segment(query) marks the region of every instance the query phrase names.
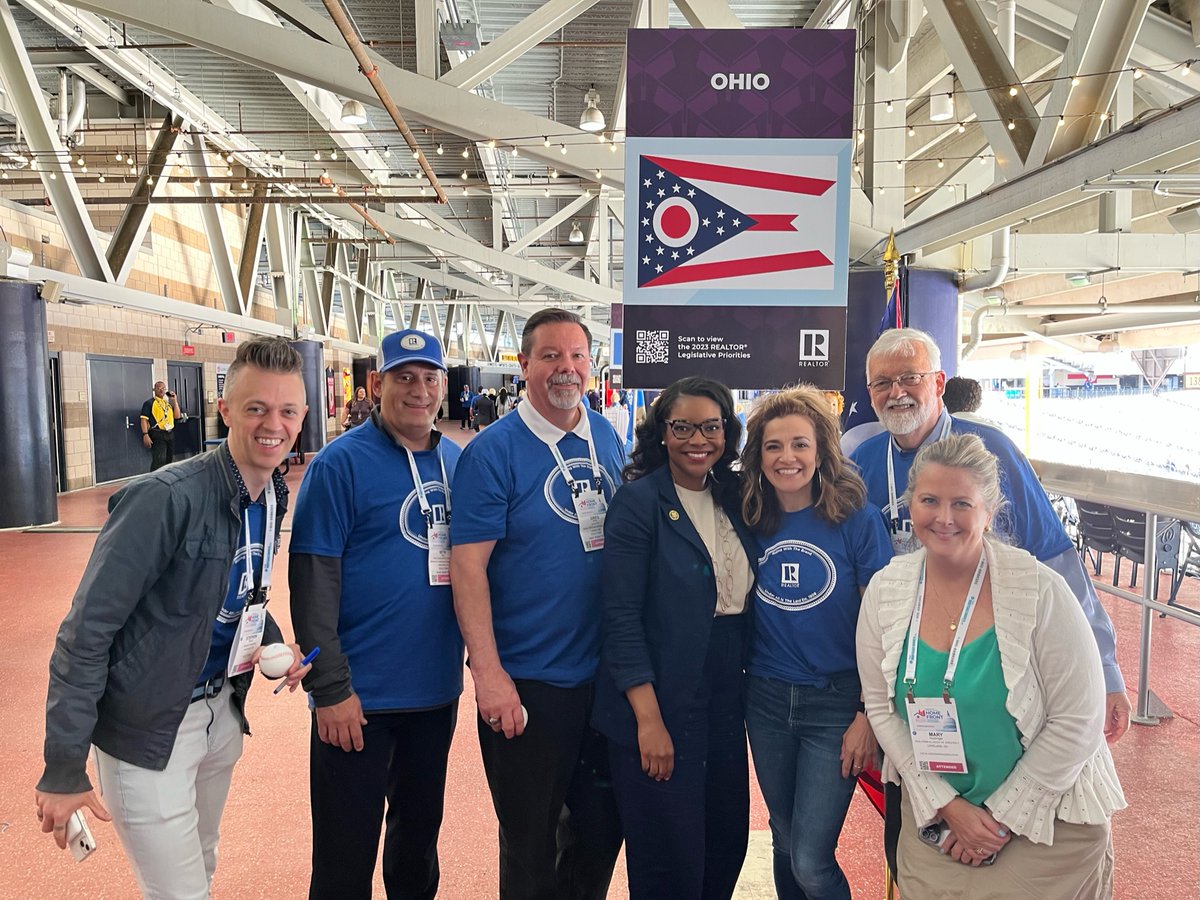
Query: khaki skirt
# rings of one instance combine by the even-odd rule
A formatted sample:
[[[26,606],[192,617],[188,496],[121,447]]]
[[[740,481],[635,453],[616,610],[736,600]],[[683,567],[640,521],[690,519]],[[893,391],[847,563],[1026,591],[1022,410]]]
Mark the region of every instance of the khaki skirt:
[[[902,900],[1111,900],[1113,885],[1113,857],[1109,822],[1099,825],[1082,825],[1055,821],[1053,845],[1035,844],[1018,834],[1005,846],[991,866],[972,867],[955,861],[919,839],[907,791],[902,790],[902,826],[898,846],[899,886]]]

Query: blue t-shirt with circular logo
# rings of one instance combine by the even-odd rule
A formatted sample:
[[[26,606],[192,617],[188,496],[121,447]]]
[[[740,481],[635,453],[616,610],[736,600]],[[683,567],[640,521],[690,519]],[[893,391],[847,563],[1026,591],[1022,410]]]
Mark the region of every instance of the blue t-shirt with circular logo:
[[[798,684],[827,687],[832,676],[856,670],[855,634],[861,598],[860,590],[890,560],[892,553],[886,530],[877,512],[868,506],[857,510],[841,524],[829,523],[812,507],[785,515],[780,529],[773,536],[758,536],[759,556],[755,598],[754,636],[748,670],[751,675],[775,678]]]

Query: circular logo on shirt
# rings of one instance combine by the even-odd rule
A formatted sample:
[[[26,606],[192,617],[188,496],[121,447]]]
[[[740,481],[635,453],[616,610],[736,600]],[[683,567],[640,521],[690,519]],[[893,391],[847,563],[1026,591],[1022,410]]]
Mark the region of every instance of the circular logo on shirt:
[[[832,559],[818,546],[803,540],[783,540],[767,548],[760,559],[756,595],[766,603],[785,611],[803,611],[818,605],[828,598],[836,587],[836,573]]]
[[[403,337],[400,341],[400,346],[405,349],[411,351],[416,351],[425,347],[427,342],[424,337],[417,334],[410,334]]]
[[[399,516],[399,526],[403,537],[410,543],[424,550],[428,549],[427,529],[425,517],[421,509],[417,493],[413,490],[409,492],[402,505]],[[447,520],[445,505],[445,493],[443,485],[437,481],[423,481],[422,483],[431,511],[434,524],[441,523]]]
[[[555,464],[551,468],[544,482],[544,496],[551,509],[563,520],[578,526],[578,519],[575,512],[571,488],[569,488],[560,468]],[[594,489],[594,474],[591,461],[588,457],[577,457],[563,460],[574,483],[581,490],[590,491]],[[607,472],[601,467],[602,488],[606,499],[610,499],[615,489]]]

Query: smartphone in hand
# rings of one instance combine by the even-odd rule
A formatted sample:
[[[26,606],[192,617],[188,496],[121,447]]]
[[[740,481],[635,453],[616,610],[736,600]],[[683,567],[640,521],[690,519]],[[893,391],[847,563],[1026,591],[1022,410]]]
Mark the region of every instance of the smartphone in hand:
[[[84,817],[82,809],[74,811],[68,822],[66,832],[67,845],[76,861],[84,861],[96,848],[96,842]]]

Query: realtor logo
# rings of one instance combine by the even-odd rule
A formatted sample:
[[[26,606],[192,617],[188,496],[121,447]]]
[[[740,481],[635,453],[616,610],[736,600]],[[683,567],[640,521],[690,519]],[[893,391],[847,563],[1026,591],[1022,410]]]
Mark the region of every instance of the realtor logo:
[[[781,584],[785,587],[798,587],[800,582],[800,568],[799,563],[781,563]]]
[[[800,362],[829,362],[829,330],[800,330],[799,358]]]

